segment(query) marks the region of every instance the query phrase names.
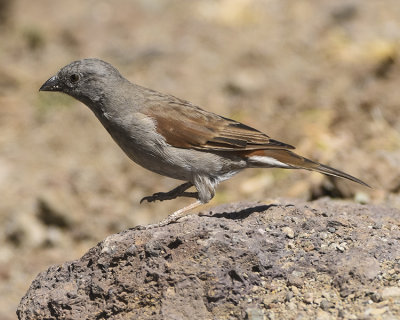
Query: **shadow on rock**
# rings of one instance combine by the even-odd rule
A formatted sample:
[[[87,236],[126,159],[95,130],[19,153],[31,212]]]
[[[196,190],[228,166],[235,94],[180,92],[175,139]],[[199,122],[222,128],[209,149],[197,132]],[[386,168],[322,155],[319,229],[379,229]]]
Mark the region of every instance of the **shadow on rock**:
[[[202,214],[199,216],[203,216],[217,218],[223,218],[235,220],[242,220],[250,216],[251,214],[264,212],[275,206],[277,206],[273,204],[269,205],[259,205],[240,210],[241,211],[227,211],[220,213],[214,213],[211,211],[207,214]]]

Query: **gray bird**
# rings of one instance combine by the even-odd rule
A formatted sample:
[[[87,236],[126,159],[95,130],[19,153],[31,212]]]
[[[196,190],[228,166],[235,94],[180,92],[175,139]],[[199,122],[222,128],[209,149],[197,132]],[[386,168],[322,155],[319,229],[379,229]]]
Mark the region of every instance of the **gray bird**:
[[[305,158],[293,152],[294,146],[280,142],[253,128],[238,122],[204,110],[187,101],[134,84],[126,79],[110,64],[98,59],[84,59],[68,64],[41,86],[40,91],[56,91],[65,93],[82,102],[90,108],[114,140],[128,156],[132,160],[146,169],[171,178],[187,182],[168,192],[160,192],[144,198],[140,201],[170,200],[180,196],[197,198],[196,202],[175,212],[159,224],[164,225],[175,221],[187,211],[208,202],[214,197],[215,189],[220,182],[226,180],[245,168],[270,168],[303,169],[319,172],[328,175],[345,178],[363,185],[369,186],[359,179],[338,170]],[[198,192],[185,192],[194,185]]]

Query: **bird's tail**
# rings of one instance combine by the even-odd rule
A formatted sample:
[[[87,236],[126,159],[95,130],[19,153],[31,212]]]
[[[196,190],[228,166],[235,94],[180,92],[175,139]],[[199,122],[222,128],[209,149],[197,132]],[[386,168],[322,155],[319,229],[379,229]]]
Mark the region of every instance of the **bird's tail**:
[[[270,149],[265,150],[257,150],[245,154],[251,167],[277,167],[282,168],[303,169],[320,172],[320,173],[332,176],[344,178],[368,187],[371,187],[361,180],[341,171],[308,159],[301,156],[291,151],[284,149]]]

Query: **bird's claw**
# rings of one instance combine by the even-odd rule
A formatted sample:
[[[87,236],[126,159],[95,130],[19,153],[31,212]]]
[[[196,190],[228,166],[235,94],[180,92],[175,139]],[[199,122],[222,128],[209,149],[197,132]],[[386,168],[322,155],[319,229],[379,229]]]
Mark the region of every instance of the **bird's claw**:
[[[152,194],[154,195],[143,197],[140,201],[141,204],[144,201],[150,202],[154,202],[158,200],[161,201],[165,200],[165,193],[161,192],[156,193]]]

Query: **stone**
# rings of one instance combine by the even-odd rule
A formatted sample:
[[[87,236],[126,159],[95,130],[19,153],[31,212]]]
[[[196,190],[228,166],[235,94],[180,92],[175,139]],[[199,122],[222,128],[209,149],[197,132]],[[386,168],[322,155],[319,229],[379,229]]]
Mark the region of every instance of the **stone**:
[[[289,239],[293,239],[295,235],[295,234],[292,228],[288,227],[284,227],[283,226],[282,231]]]

